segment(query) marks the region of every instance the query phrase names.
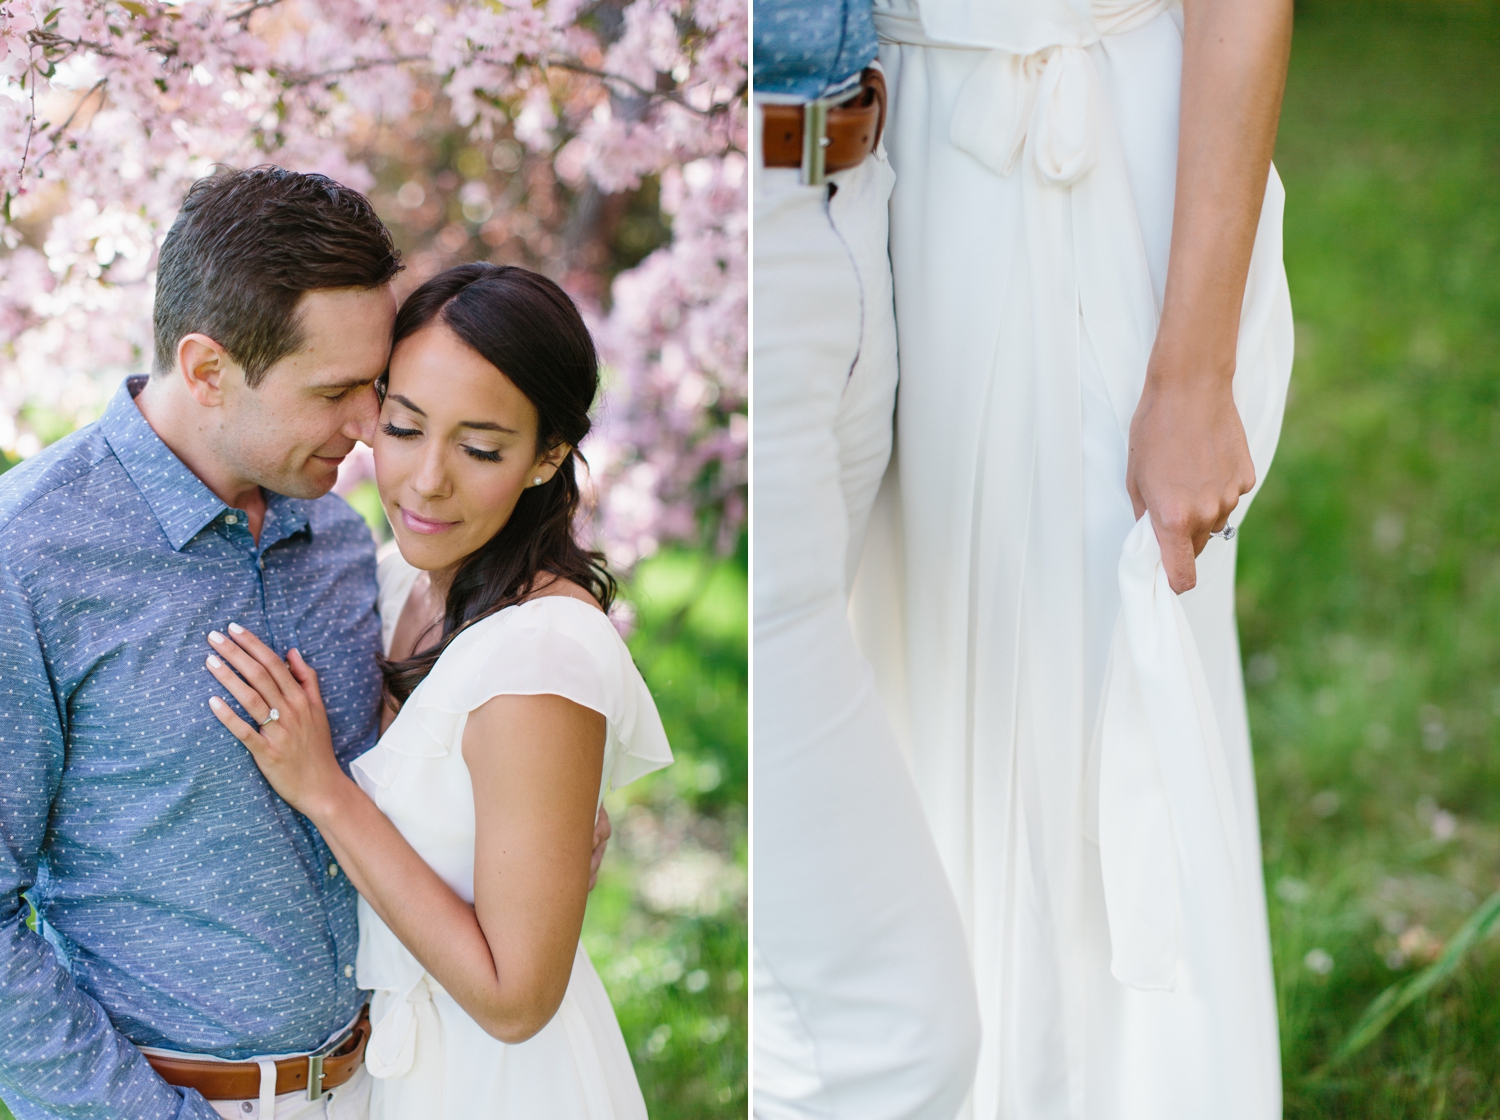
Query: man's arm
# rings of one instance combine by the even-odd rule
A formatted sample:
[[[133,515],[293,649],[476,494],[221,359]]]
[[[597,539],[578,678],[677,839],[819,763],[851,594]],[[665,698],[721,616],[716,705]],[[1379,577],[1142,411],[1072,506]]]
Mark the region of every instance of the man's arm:
[[[78,988],[43,938],[28,928],[21,892],[33,884],[52,802],[61,780],[65,756],[63,728],[29,598],[0,552],[0,988],[0,1097],[19,1120],[65,1117],[82,1120],[217,1120],[217,1115],[195,1091],[185,1096],[160,1078],[131,1043],[115,1031],[103,1008]]]
[[[1184,0],[1184,54],[1175,207],[1163,313],[1142,396],[1131,425],[1127,485],[1138,517],[1149,508],[1172,589],[1180,594],[1195,585],[1195,557],[1255,483],[1255,470],[1232,394],[1241,307],[1273,151],[1290,48],[1292,0]]]

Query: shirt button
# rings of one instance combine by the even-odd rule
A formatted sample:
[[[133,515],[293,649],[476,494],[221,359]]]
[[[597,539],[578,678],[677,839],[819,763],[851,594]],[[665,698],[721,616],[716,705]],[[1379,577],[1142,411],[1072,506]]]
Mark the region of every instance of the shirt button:
[[[265,564],[264,557],[258,557],[257,560],[257,565],[260,570],[264,571]]]
[[[336,878],[339,872],[338,864],[334,863],[331,863],[328,868],[328,876],[331,878]]]
[[[351,964],[344,967],[344,974],[346,978],[352,978],[354,974],[354,968]]]
[[[241,1106],[241,1110],[247,1114],[254,1111],[255,1105],[251,1102],[247,1100],[242,1102]]]
[[[225,518],[226,524],[233,525],[237,524],[239,520],[238,516],[234,514],[228,514]]]

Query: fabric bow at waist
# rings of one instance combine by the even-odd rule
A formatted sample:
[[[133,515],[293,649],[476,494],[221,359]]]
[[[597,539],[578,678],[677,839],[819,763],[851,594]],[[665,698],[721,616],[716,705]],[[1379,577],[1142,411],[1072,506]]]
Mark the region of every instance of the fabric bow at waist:
[[[1101,0],[1091,7],[1092,29],[1073,42],[1052,44],[1026,54],[993,48],[968,76],[960,91],[950,125],[951,143],[1006,177],[1015,171],[1030,136],[1038,172],[1043,181],[1058,186],[1070,186],[1088,172],[1098,156],[1098,80],[1087,49],[1104,37],[1135,31],[1171,8],[1173,0]],[[929,39],[917,17],[877,11],[876,26],[883,40],[896,43],[963,49],[962,45]]]
[[[365,1063],[371,1076],[382,1079],[399,1078],[408,1074],[416,1063],[419,1049],[429,1049],[441,1042],[441,1027],[433,1000],[432,981],[424,972],[405,990],[377,989],[372,1006],[372,1033],[365,1053]],[[424,1048],[418,1046],[423,1035],[429,1040]]]

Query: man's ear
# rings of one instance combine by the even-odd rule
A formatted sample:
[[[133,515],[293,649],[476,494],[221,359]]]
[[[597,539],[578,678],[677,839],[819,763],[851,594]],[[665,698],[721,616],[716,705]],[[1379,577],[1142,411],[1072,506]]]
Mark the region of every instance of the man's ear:
[[[200,406],[215,407],[221,404],[226,386],[224,378],[232,373],[239,374],[239,369],[221,344],[203,333],[190,333],[180,339],[177,346],[177,373]]]

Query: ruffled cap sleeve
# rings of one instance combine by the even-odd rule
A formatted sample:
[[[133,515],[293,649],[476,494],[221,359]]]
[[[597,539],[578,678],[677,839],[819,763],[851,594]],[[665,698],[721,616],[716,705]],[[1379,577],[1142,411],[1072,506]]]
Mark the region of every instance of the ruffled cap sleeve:
[[[426,749],[435,753],[458,747],[467,714],[500,695],[557,695],[604,715],[608,728],[603,788],[618,788],[672,762],[672,754],[656,706],[622,639],[605,614],[587,603],[564,596],[543,596],[488,617],[458,636],[406,705],[425,731]]]

